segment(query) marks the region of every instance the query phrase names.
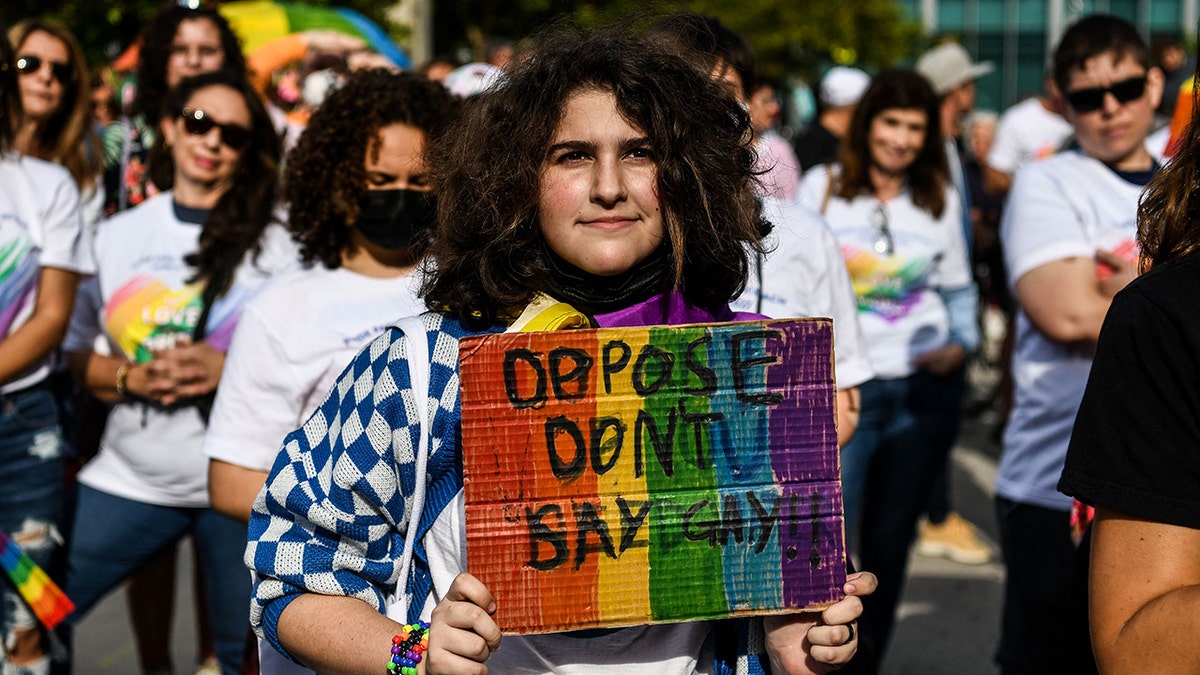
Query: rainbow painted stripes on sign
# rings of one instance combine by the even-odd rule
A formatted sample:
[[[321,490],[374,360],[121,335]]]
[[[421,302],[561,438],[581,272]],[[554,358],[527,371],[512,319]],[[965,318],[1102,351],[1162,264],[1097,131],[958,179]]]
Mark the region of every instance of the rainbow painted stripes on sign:
[[[75,609],[74,605],[58,586],[51,581],[43,569],[36,565],[4,532],[0,532],[0,565],[10,578],[20,594],[47,629],[53,629]]]
[[[831,321],[824,318],[682,326],[501,334],[463,339],[460,349],[461,401],[469,571],[487,584],[497,601],[497,622],[506,633],[531,633],[793,611],[825,605],[841,598],[845,578],[842,509],[835,417]]]

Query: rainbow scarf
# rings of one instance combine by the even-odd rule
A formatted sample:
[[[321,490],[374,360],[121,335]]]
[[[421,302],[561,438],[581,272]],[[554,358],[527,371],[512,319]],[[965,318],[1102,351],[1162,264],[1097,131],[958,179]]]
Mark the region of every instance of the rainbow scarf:
[[[0,530],[0,565],[10,578],[20,594],[47,629],[52,630],[75,609],[74,605],[61,589],[49,578],[45,571],[35,564],[4,532]]]

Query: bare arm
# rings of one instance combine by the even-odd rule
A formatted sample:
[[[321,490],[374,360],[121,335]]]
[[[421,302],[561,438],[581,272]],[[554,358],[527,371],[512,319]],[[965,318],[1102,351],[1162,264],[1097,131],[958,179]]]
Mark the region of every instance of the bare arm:
[[[209,459],[209,490],[212,506],[218,513],[248,524],[252,506],[258,493],[266,482],[268,472],[248,468],[216,459]]]
[[[857,386],[837,391],[836,400],[836,412],[838,444],[839,448],[843,447],[849,442],[857,428],[860,416],[861,395]]]
[[[983,188],[986,193],[993,195],[1006,195],[1011,188],[1012,184],[1012,174],[1006,173],[986,165],[984,165],[982,174],[983,178]]]
[[[8,382],[20,375],[60,345],[66,333],[79,277],[75,272],[43,266],[39,273],[38,289],[33,313],[29,320],[0,341],[0,384]]]
[[[1092,643],[1102,673],[1144,672],[1149,673],[1194,673],[1200,671],[1200,642],[1193,638],[1200,633],[1200,530],[1149,521],[1099,508],[1093,525],[1089,589],[1089,609]]]
[[[1097,280],[1095,259],[1079,257],[1057,260],[1034,268],[1019,278],[1015,287],[1018,301],[1034,327],[1052,340],[1063,343],[1095,343],[1113,295],[1136,276],[1136,265],[1113,256],[1107,256],[1104,260],[1117,269],[1113,275],[1103,282]]]
[[[131,363],[123,357],[117,357],[89,352],[72,352],[67,354],[68,365],[75,379],[84,386],[100,401],[110,404],[119,402],[128,397],[152,399],[151,383],[144,365]],[[126,370],[125,380],[126,392],[123,397],[118,391],[119,371],[123,366]]]
[[[328,596],[309,593],[299,596],[285,608],[278,621],[278,637],[290,654],[312,670],[331,675],[349,675],[384,672],[384,666],[390,658],[391,638],[400,632],[401,626],[359,599],[347,596]]]
[[[154,359],[146,363],[133,363],[124,358],[98,354],[93,352],[68,353],[68,364],[73,374],[97,399],[110,404],[119,402],[129,397],[155,401],[163,405],[170,405],[182,399],[197,396],[213,390],[219,381],[225,358],[224,354],[204,343],[170,349],[156,354]],[[124,395],[117,388],[124,367],[125,390]]]
[[[292,601],[279,617],[278,638],[291,655],[318,672],[335,675],[382,672],[390,653],[392,635],[399,633],[400,625],[377,612],[368,604],[352,597],[305,594]],[[446,596],[434,610],[429,633],[429,646],[424,658],[418,665],[418,672],[430,674],[485,675],[489,670],[483,661],[500,646],[500,631],[491,617],[495,610],[495,603],[488,589],[471,574],[462,573],[454,581]]]

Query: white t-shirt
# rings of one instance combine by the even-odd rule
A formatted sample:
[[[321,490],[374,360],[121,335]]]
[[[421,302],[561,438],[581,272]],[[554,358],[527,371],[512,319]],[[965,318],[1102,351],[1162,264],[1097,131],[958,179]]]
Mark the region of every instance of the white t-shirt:
[[[203,448],[207,456],[254,470],[269,471],[285,436],[302,424],[325,397],[344,368],[361,349],[398,318],[426,310],[418,295],[420,274],[388,279],[373,278],[341,268],[330,270],[321,265],[295,270],[275,278],[243,308],[232,342]]]
[[[92,351],[97,336],[103,335],[109,352],[141,364],[151,359],[152,351],[169,348],[191,337],[201,312],[202,283],[187,283],[194,270],[183,261],[186,254],[196,249],[202,225],[178,220],[169,191],[111,218],[100,227],[95,246],[98,273],[88,282],[96,286],[80,293],[64,348],[70,351]],[[97,455],[80,473],[80,483],[128,499],[168,506],[207,507],[207,460],[202,451],[205,424],[194,405],[166,409],[138,401],[125,401],[113,406]],[[296,264],[298,249],[282,226],[272,223],[262,235],[262,251],[255,260],[248,256],[237,269],[231,289],[215,302],[208,318],[205,342],[225,352],[242,306],[272,275]]]
[[[710,624],[705,622],[650,625],[620,629],[600,636],[579,637],[569,634],[553,634],[526,636],[511,636],[504,638],[501,650],[490,656],[486,663],[490,672],[517,675],[622,675],[633,674],[656,675],[706,675],[713,672],[711,645],[706,644],[712,633]]]
[[[1019,168],[1032,161],[1045,159],[1055,154],[1073,131],[1069,123],[1059,114],[1046,110],[1036,96],[1013,105],[1004,112],[998,124],[993,144],[986,159],[988,166],[1011,175]]]
[[[835,238],[819,214],[797,203],[786,203],[770,198],[763,198],[763,216],[775,226],[767,241],[768,253],[761,263],[756,255],[750,262],[750,272],[745,291],[730,304],[734,310],[760,313],[775,318],[829,317],[833,319],[836,382],[839,389],[852,388],[872,378],[874,374],[867,356],[867,348],[858,322],[856,301],[850,279]]]
[[[1031,163],[1017,172],[1001,227],[1001,239],[1012,284],[1033,269],[1052,262],[1073,257],[1093,258],[1097,248],[1112,251],[1130,260],[1137,260],[1136,209],[1142,187],[1124,180],[1100,162],[1078,151],[1066,151],[1042,162]],[[1056,490],[1074,421],[1089,374],[1091,358],[1088,348],[1054,342],[1034,328],[1023,311],[1019,311],[1012,370],[1015,384],[1015,402],[1004,436],[1004,449],[996,485],[997,494],[1008,499],[1054,509],[1069,510],[1072,500]]]
[[[970,285],[971,279],[963,237],[961,203],[956,189],[947,185],[944,209],[939,219],[913,204],[908,189],[885,204],[871,195],[860,195],[849,202],[834,195],[826,203],[824,217],[840,246],[857,301],[859,323],[866,341],[870,363],[879,378],[904,378],[916,371],[912,361],[918,356],[949,343],[949,322],[945,304],[937,292],[939,288],[954,289]],[[801,203],[817,208],[824,202],[829,184],[829,167],[822,165],[809,170],[801,184]],[[873,214],[882,204],[894,247],[892,256],[881,256],[872,248],[882,233],[873,221]]]
[[[48,267],[86,274],[94,272],[91,243],[87,237],[81,215],[79,192],[70,174],[61,166],[15,153],[0,155],[0,341],[24,325],[34,313],[41,267]],[[54,359],[53,351],[28,369],[0,387],[0,393],[17,391],[41,382],[50,372]]]

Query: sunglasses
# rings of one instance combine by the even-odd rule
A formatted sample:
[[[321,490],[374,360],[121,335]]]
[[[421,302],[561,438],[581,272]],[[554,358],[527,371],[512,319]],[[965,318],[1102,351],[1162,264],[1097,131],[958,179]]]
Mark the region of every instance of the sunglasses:
[[[24,74],[33,74],[39,71],[45,63],[49,66],[52,77],[60,83],[65,84],[71,79],[72,71],[71,66],[67,63],[59,61],[45,60],[36,56],[19,56],[16,61],[16,67],[19,73]]]
[[[874,209],[871,217],[872,223],[877,231],[877,237],[873,245],[873,250],[878,254],[884,256],[891,256],[894,252],[894,240],[889,228],[889,223],[887,213],[881,204]]]
[[[1066,93],[1065,97],[1074,111],[1078,113],[1089,113],[1099,109],[1103,106],[1106,95],[1111,93],[1118,102],[1122,104],[1128,103],[1142,97],[1145,91],[1146,81],[1146,73],[1113,84],[1108,87],[1095,87],[1074,90]]]
[[[244,127],[232,124],[224,124],[216,122],[209,118],[203,110],[196,108],[184,108],[181,114],[185,130],[191,135],[203,136],[216,127],[220,130],[220,142],[235,151],[240,151],[248,145],[251,139],[251,131]]]

